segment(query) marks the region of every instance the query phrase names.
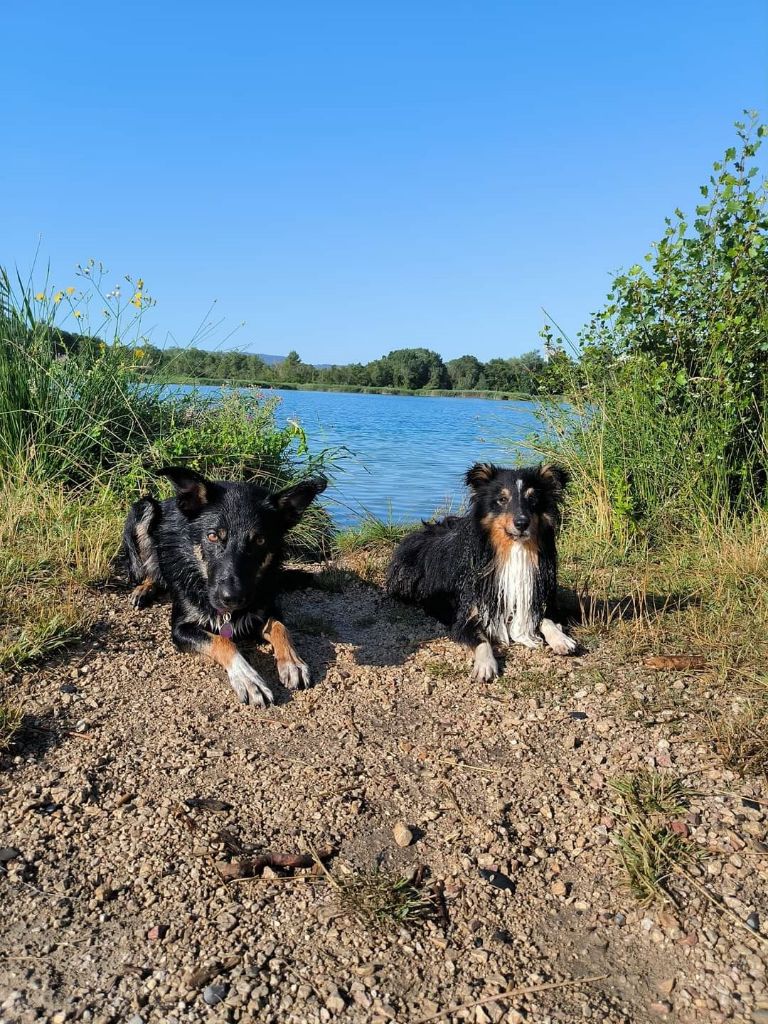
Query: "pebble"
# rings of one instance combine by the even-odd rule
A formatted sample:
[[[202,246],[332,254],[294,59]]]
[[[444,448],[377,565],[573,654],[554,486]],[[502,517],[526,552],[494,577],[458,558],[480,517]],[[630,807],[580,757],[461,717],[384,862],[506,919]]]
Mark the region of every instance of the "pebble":
[[[404,822],[398,821],[393,828],[393,833],[394,839],[397,845],[402,848],[410,846],[414,840],[414,833]]]
[[[226,998],[228,990],[227,986],[222,984],[216,985],[207,985],[202,991],[202,997],[205,1003],[210,1006],[216,1006]]]

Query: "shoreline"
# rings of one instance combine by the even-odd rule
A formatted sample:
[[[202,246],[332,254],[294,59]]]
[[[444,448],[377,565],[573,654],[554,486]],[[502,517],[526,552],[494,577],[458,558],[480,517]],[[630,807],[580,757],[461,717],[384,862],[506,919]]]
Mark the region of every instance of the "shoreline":
[[[375,394],[414,397],[449,398],[476,398],[501,401],[524,401],[528,402],[557,399],[558,396],[537,396],[524,392],[510,392],[486,390],[412,389],[392,387],[379,387],[341,384],[335,385],[292,383],[200,377],[194,378],[179,375],[171,379],[146,380],[142,382],[164,387],[176,385],[196,387],[251,388],[262,390],[310,391],[355,394]]]

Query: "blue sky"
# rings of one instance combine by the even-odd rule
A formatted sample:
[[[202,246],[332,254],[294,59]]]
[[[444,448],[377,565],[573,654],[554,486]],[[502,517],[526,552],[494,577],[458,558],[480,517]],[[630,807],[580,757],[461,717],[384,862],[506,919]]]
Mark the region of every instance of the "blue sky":
[[[732,141],[732,123],[746,106],[768,114],[768,8],[762,0],[601,3],[425,2],[345,3],[172,2],[62,5],[41,0],[4,7],[0,118],[4,150],[0,166],[0,263],[28,270],[38,246],[40,266],[50,262],[56,285],[72,284],[74,265],[93,257],[106,263],[115,282],[125,273],[143,276],[158,302],[145,323],[158,345],[169,335],[186,344],[212,303],[225,322],[210,345],[245,320],[228,346],[281,354],[295,347],[307,362],[368,360],[398,346],[425,345],[451,358],[469,351],[484,358],[513,355],[537,346],[543,306],[571,333],[603,302],[611,271],[639,260],[675,205],[693,205],[711,164]]]

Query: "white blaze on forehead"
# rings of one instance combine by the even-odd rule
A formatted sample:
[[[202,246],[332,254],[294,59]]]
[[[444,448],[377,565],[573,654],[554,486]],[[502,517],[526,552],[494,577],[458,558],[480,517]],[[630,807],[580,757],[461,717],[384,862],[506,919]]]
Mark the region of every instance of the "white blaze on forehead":
[[[523,482],[522,478],[518,478],[516,482],[519,495],[520,494],[522,494]]]

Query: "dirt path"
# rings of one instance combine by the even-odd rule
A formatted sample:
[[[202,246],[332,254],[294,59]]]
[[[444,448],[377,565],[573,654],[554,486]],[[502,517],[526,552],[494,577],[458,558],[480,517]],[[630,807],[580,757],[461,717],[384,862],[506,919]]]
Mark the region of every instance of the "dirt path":
[[[290,595],[286,617],[318,684],[264,712],[239,706],[219,671],[171,648],[167,604],[136,615],[121,592],[106,594],[96,636],[60,660],[14,680],[28,696],[27,727],[2,764],[0,791],[0,1021],[165,1022],[414,1022],[516,987],[600,976],[602,980],[557,988],[446,1014],[447,1021],[768,1021],[764,943],[740,923],[757,911],[766,930],[766,789],[728,774],[690,725],[684,698],[697,685],[684,676],[669,676],[671,709],[635,717],[627,695],[659,679],[605,644],[581,658],[564,661],[544,652],[514,650],[497,685],[471,684],[468,657],[421,614],[397,607],[371,586],[360,584],[343,594],[311,591]],[[649,765],[675,769],[700,792],[680,825],[707,853],[700,880],[725,903],[723,914],[688,883],[675,884],[681,906],[642,910],[627,892],[615,852],[617,798],[607,780]],[[333,873],[377,865],[403,873],[422,863],[444,886],[448,918],[379,931],[340,911],[335,888],[323,877],[308,881],[258,879],[222,884],[212,861],[226,858],[222,829],[261,849],[289,851],[336,844]],[[398,820],[413,828],[414,843],[401,849],[392,838]],[[191,809],[184,800],[215,797],[230,809]],[[269,679],[277,678],[271,660],[261,650],[252,656]]]

